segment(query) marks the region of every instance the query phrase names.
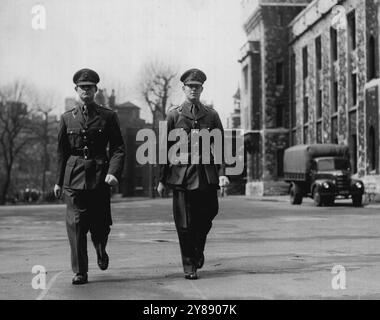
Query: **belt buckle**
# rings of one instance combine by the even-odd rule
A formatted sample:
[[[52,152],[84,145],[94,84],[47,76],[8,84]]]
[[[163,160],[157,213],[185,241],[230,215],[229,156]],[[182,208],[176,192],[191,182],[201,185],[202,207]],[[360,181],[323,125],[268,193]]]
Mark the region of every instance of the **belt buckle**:
[[[87,160],[89,156],[89,149],[86,145],[83,149],[83,151],[84,159]]]

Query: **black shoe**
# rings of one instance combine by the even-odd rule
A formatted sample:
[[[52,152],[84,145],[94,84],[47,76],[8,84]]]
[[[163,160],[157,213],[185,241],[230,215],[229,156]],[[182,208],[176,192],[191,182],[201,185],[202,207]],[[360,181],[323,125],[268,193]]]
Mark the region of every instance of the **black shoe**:
[[[101,270],[105,270],[108,268],[109,262],[109,257],[106,252],[105,250],[105,246],[101,244],[100,244],[96,246],[97,259],[97,263],[99,267]]]
[[[198,278],[197,272],[196,271],[192,271],[194,272],[188,273],[185,274],[185,278],[189,280],[197,280]]]
[[[86,284],[88,281],[88,277],[87,273],[82,274],[78,273],[73,277],[72,282],[73,285],[77,285]]]
[[[202,268],[204,264],[205,258],[203,253],[201,253],[200,257],[197,259],[199,260],[197,260],[195,265],[197,269],[201,269]]]

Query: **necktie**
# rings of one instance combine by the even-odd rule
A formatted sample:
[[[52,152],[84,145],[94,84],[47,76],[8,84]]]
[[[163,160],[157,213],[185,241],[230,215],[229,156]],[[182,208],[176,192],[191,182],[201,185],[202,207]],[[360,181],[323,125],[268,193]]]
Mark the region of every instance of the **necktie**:
[[[83,113],[84,121],[87,122],[88,118],[88,109],[86,105],[84,105],[83,108]]]
[[[193,104],[191,110],[192,108],[192,114],[195,119],[198,109],[198,107],[197,106]]]

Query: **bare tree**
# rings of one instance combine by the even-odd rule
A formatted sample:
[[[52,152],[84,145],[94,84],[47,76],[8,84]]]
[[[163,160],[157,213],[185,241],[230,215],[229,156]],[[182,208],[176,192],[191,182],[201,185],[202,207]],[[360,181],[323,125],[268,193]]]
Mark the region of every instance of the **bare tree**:
[[[173,91],[172,83],[176,76],[177,72],[174,67],[165,64],[161,62],[152,62],[144,66],[140,83],[139,90],[142,97],[147,104],[153,116],[153,127],[156,128],[158,121],[166,119],[166,113],[171,104],[171,95]]]
[[[173,87],[172,84],[177,74],[176,69],[172,66],[156,60],[145,65],[142,71],[140,84],[139,85],[139,93],[148,106],[152,114],[153,124],[153,130],[157,131],[159,121],[166,119],[166,114],[171,104],[171,99],[173,91]],[[156,178],[158,173],[158,169],[157,165],[149,165],[149,192],[151,197],[155,198],[155,187],[157,183]]]
[[[29,121],[30,112],[26,103],[24,102],[27,94],[27,90],[26,85],[18,81],[12,85],[0,89],[0,154],[2,158],[4,173],[4,179],[1,186],[0,199],[0,204],[5,204],[8,191],[11,181],[11,175],[14,163],[17,156],[20,152],[33,138],[30,130]]]
[[[49,150],[50,145],[54,138],[55,134],[56,120],[52,113],[55,109],[54,104],[54,97],[50,93],[45,95],[39,94],[35,94],[33,99],[32,106],[34,110],[39,116],[33,123],[33,130],[36,136],[41,147],[41,167],[42,171],[41,182],[41,190],[44,195],[46,191],[47,180],[46,176],[49,171],[50,167],[51,159],[51,150]]]

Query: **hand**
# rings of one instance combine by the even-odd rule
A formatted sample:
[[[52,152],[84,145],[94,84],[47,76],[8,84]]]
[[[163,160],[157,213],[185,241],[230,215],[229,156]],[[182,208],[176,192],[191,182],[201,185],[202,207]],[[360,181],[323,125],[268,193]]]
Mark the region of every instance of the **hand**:
[[[105,177],[105,182],[111,186],[114,186],[118,184],[118,180],[117,179],[114,175],[110,174],[107,174],[106,179]]]
[[[229,177],[224,176],[220,176],[219,179],[219,185],[220,187],[224,187],[228,186],[230,182],[228,178]]]
[[[157,189],[158,194],[159,192],[160,197],[164,197],[162,196],[164,195],[166,190],[166,186],[161,182],[159,182]]]
[[[54,194],[57,199],[59,199],[61,197],[62,193],[62,188],[60,186],[56,185],[54,187]]]

